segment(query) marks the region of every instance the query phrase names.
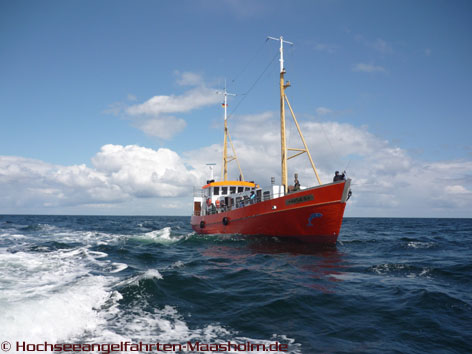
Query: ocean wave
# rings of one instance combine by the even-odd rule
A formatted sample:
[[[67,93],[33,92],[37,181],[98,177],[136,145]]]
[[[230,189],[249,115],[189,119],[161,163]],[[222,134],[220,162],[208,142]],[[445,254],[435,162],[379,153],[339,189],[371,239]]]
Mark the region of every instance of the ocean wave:
[[[408,247],[418,249],[424,249],[431,248],[436,246],[436,243],[434,242],[429,242],[413,241],[409,241],[407,245]]]
[[[171,227],[165,227],[158,230],[151,231],[137,236],[131,236],[132,239],[144,242],[164,244],[164,245],[173,244],[185,239],[189,236],[187,235],[178,235],[172,234],[172,230]]]
[[[131,310],[110,314],[107,308],[99,314],[102,320],[96,328],[79,339],[87,342],[104,343],[113,343],[124,341],[150,343],[179,343],[184,344],[188,342],[213,343],[225,343],[229,341],[236,344],[253,343],[269,345],[276,341],[288,344],[291,349],[287,352],[296,354],[301,353],[301,346],[295,340],[284,335],[274,334],[270,340],[253,338],[238,335],[238,333],[215,323],[199,326],[190,326],[175,306],[165,305],[159,308],[151,307],[143,297],[129,304]],[[243,353],[251,353],[248,351],[237,351]]]
[[[379,275],[396,276],[403,276],[408,278],[421,277],[430,277],[434,269],[431,267],[425,267],[407,264],[399,263],[386,263],[373,266],[369,269],[373,272]]]
[[[106,303],[113,294],[109,287],[114,279],[92,274],[92,263],[93,255],[84,247],[71,250],[60,250],[46,253],[10,252],[0,252],[0,272],[2,276],[0,280],[0,296],[1,312],[0,331],[3,340],[13,342],[20,339],[33,343],[38,343],[46,341],[53,343],[62,341],[90,330],[94,330],[98,325],[100,320],[97,314],[98,309]]]
[[[121,281],[114,285],[115,288],[121,288],[127,286],[139,286],[140,282],[143,280],[148,280],[155,279],[159,280],[164,278],[163,277],[160,272],[156,269],[148,269],[148,270],[140,274],[136,275],[133,276]]]

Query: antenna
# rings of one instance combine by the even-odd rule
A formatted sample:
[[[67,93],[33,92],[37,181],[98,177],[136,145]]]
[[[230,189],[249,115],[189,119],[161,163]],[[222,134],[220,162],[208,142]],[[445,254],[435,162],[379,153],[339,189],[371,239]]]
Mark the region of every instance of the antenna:
[[[286,44],[294,45],[294,43],[284,40],[282,36],[281,36],[278,38],[268,36],[267,39],[276,40],[276,41],[280,41],[280,71],[281,73],[284,72],[284,65],[283,48],[283,43],[288,43]]]
[[[226,85],[226,78],[225,80],[225,86],[224,91],[218,91],[215,93],[224,95],[224,101],[223,105],[224,109],[224,117],[226,123],[227,117],[227,96],[236,96],[236,94],[230,93],[227,92]]]

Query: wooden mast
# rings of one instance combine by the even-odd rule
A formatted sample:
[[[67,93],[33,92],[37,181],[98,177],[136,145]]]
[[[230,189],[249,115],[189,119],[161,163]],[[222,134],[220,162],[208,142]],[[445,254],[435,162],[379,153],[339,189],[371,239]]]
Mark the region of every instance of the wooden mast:
[[[227,118],[227,96],[236,96],[236,94],[228,93],[226,87],[226,81],[225,84],[225,88],[223,92],[216,92],[224,95],[224,101],[223,105],[224,109],[224,140],[223,151],[222,172],[221,177],[223,181],[228,181],[228,163],[236,159],[238,165],[239,173],[240,171],[241,180],[244,181],[244,177],[237,156],[230,136],[228,131]],[[228,143],[227,145],[228,138],[233,152],[233,156],[228,156],[227,149]]]
[[[304,138],[291,106],[285,93],[285,89],[290,86],[290,82],[285,82],[284,75],[285,73],[283,51],[283,43],[294,44],[291,42],[285,41],[282,36],[280,38],[268,37],[270,39],[280,41],[280,115],[281,137],[281,181],[286,195],[288,188],[288,179],[287,160],[295,157],[306,152],[319,184],[322,184]],[[287,148],[286,141],[286,133],[285,110],[285,102],[287,102],[289,108],[297,128],[299,134],[304,146],[304,149]],[[299,152],[289,157],[287,155],[288,150]]]
[[[284,69],[281,69],[280,76],[280,116],[281,138],[281,183],[284,189],[284,193],[287,193],[288,183],[287,157],[286,137],[285,110],[285,99],[284,101],[285,93],[285,88],[284,73],[285,73]]]
[[[223,176],[223,181],[227,181],[227,174],[228,170],[227,165],[228,161],[227,156],[227,138],[228,134],[227,121],[227,94],[226,89],[225,87],[224,100],[224,129],[224,136],[223,157],[223,166],[222,164],[223,169],[222,178]]]
[[[284,66],[283,49],[283,44],[286,43],[293,45],[293,43],[283,40],[282,35],[280,38],[268,37],[270,39],[280,41],[280,94],[280,116],[281,138],[281,183],[284,189],[284,193],[286,194],[288,189],[288,182],[287,159],[287,154],[285,120],[285,88],[291,85],[288,82],[286,85],[284,78],[285,70]]]

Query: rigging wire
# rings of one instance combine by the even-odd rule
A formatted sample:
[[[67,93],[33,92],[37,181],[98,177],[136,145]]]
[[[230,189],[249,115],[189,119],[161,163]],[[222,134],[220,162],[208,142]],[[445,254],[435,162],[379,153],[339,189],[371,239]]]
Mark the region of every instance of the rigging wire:
[[[280,54],[277,52],[272,59],[259,76],[245,93],[240,95],[242,96],[241,100],[237,103],[235,107],[228,116],[227,119],[229,119],[236,111],[240,105],[245,99],[257,84],[261,79],[269,68],[273,63],[278,56]]]
[[[255,53],[245,65],[242,70],[238,73],[236,75],[230,82],[233,84],[237,81],[242,74],[246,71],[249,66],[259,54],[260,53],[267,42],[267,40],[266,39],[256,51]]]

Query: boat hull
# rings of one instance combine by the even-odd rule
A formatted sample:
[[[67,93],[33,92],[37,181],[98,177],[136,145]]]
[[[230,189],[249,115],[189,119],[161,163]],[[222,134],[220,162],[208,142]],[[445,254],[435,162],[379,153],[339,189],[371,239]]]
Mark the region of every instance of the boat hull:
[[[297,239],[305,242],[323,244],[335,244],[340,232],[350,181],[348,180],[303,190],[281,197],[260,202],[240,208],[215,214],[199,216],[194,214],[191,219],[191,225],[194,231],[201,234],[234,234],[272,236]]]

